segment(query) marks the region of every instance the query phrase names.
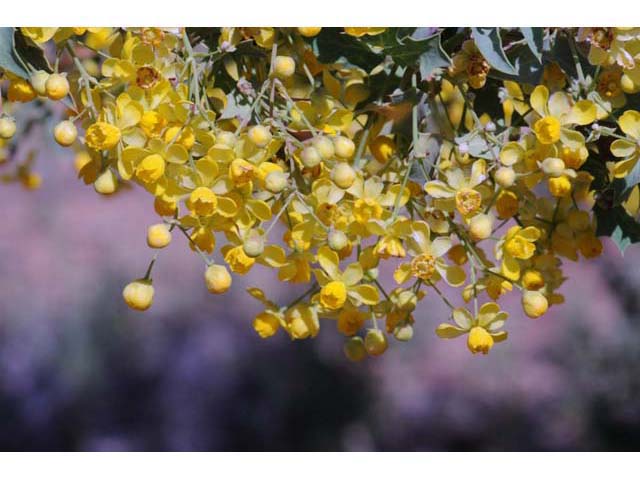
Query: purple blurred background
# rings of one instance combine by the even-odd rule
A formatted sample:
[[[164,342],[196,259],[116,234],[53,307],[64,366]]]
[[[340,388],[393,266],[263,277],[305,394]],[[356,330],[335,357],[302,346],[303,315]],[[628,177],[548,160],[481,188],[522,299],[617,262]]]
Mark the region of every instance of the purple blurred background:
[[[623,259],[610,243],[601,259],[577,265],[567,261],[566,304],[552,309],[543,319],[532,320],[523,316],[516,296],[508,299],[510,341],[496,346],[489,356],[471,356],[463,339],[444,341],[435,337],[434,327],[448,316],[439,298],[430,294],[416,314],[415,337],[408,345],[394,341],[385,356],[352,365],[342,355],[342,338],[331,321],[325,321],[316,341],[291,342],[284,334],[262,341],[250,326],[261,306],[243,291],[250,284],[263,286],[271,297],[284,301],[295,296],[288,286],[273,282],[273,273],[258,266],[246,277],[234,277],[234,288],[223,297],[212,296],[203,288],[203,265],[180,235],[161,253],[154,272],[156,299],[151,310],[141,314],[126,309],[120,291],[129,279],[142,275],[152,254],[145,244],[145,226],[157,222],[149,195],[139,189],[126,190],[111,198],[100,197],[75,178],[71,153],[49,143],[41,149],[35,169],[45,177],[40,190],[28,192],[17,185],[0,186],[3,226],[0,238],[0,450],[635,450],[640,449],[640,272],[635,266],[640,258],[640,246],[631,246]]]

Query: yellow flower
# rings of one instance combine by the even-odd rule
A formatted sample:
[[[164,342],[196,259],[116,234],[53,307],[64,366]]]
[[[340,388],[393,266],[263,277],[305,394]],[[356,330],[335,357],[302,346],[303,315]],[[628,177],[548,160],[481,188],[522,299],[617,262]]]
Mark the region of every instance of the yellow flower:
[[[530,98],[531,106],[538,116],[533,125],[533,129],[539,142],[545,145],[554,144],[561,140],[563,144],[578,148],[585,142],[584,137],[578,132],[569,128],[574,125],[585,125],[595,122],[597,115],[597,110],[595,104],[589,100],[581,100],[574,103],[570,96],[563,91],[555,92],[550,96],[547,87],[539,84],[533,91]]]
[[[394,278],[398,284],[406,282],[411,276],[430,283],[435,283],[442,277],[449,285],[459,286],[464,283],[466,276],[464,270],[458,265],[448,265],[443,257],[452,248],[450,237],[438,237],[431,241],[431,231],[428,224],[422,221],[415,221],[412,225],[410,234],[406,240],[408,251],[413,257],[410,263],[401,264],[394,273]]]
[[[242,246],[237,246],[224,250],[224,259],[227,263],[232,271],[241,275],[247,274],[254,264],[256,260],[253,258],[249,257],[245,254]]]
[[[320,292],[320,303],[326,308],[333,310],[341,308],[345,304],[347,297],[347,292],[346,285],[341,281],[331,281],[323,286]]]
[[[317,312],[312,306],[305,304],[299,304],[292,307],[285,312],[285,327],[292,339],[304,339],[310,337],[314,337],[318,334],[320,326]]]
[[[210,216],[214,214],[217,208],[218,202],[217,196],[211,189],[204,187],[198,187],[191,193],[187,202],[187,206],[195,215],[202,216]]]
[[[485,160],[477,160],[472,164],[470,176],[466,177],[464,172],[459,167],[444,171],[446,182],[439,180],[430,181],[425,184],[424,189],[427,193],[440,202],[438,205],[445,210],[451,210],[456,209],[465,217],[471,216],[480,210],[482,203],[482,195],[476,188],[487,179],[486,172],[487,168]]]
[[[394,141],[387,136],[381,135],[372,140],[369,146],[370,150],[372,154],[379,162],[384,164],[388,162],[396,152],[397,148]]]
[[[367,317],[367,314],[356,309],[350,308],[346,308],[341,311],[338,317],[337,326],[340,332],[347,336],[353,336],[362,328]]]
[[[108,150],[116,146],[120,140],[121,136],[121,133],[119,128],[108,123],[99,121],[91,125],[87,130],[85,136],[87,146],[95,150]]]
[[[344,27],[344,31],[349,35],[356,37],[360,37],[366,35],[374,36],[384,32],[386,29],[386,27]]]
[[[524,228],[517,224],[509,229],[504,238],[496,244],[496,259],[502,260],[501,267],[501,273],[510,280],[517,281],[520,277],[521,267],[518,260],[526,260],[532,257],[536,250],[535,242],[539,239],[541,234],[540,230],[532,226]]]
[[[620,128],[626,135],[628,139],[617,139],[613,141],[610,148],[613,155],[623,159],[615,164],[614,169],[614,176],[617,178],[623,178],[628,175],[637,163],[640,156],[640,112],[633,110],[626,110],[618,119],[618,124]]]
[[[466,333],[468,336],[467,345],[472,354],[480,353],[487,354],[495,343],[501,342],[507,339],[508,333],[501,330],[508,317],[507,313],[500,310],[499,306],[495,303],[486,303],[480,307],[476,319],[466,308],[458,308],[453,310],[452,315],[455,324],[443,323],[436,328],[436,334],[441,338],[449,339],[458,337]]]
[[[136,177],[145,184],[150,184],[159,180],[164,175],[165,169],[165,162],[162,156],[156,154],[152,154],[145,157],[137,166],[135,170]]]
[[[42,43],[46,42],[51,39],[55,35],[59,28],[57,27],[21,27],[20,30],[23,34],[31,39],[37,43]]]
[[[348,300],[355,305],[365,304],[374,305],[379,302],[378,290],[373,286],[360,283],[364,276],[363,267],[358,263],[351,263],[342,273],[339,268],[339,255],[327,246],[322,246],[318,251],[317,261],[323,269],[315,269],[314,273],[321,288],[319,296],[319,301],[324,308],[330,310],[336,310],[342,307]]]
[[[26,81],[22,79],[18,78],[12,78],[9,85],[7,92],[7,97],[10,102],[29,102],[34,99],[35,99],[37,95],[36,92],[30,84]]]
[[[253,328],[261,338],[267,338],[273,336],[278,330],[284,319],[279,313],[269,310],[265,310],[256,316],[253,322]]]
[[[467,81],[472,88],[477,89],[481,88],[485,85],[487,76],[490,70],[489,64],[479,51],[473,40],[467,40],[463,43],[461,51],[454,56],[452,61],[453,65],[451,66],[453,76],[462,76],[462,79]]]

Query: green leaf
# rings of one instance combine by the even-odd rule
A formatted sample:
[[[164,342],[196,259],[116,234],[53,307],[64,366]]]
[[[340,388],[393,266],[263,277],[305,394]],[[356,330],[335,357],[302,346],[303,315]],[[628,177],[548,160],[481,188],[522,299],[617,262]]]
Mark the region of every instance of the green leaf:
[[[331,27],[329,28],[322,28],[321,33],[314,38],[314,48],[320,62],[325,63],[333,63],[343,58],[353,65],[359,66],[365,70],[370,71],[384,60],[382,57],[372,51],[365,41],[355,37],[345,34],[340,28]]]
[[[624,178],[616,179],[612,182],[612,184],[614,191],[614,200],[619,203],[626,200],[634,187],[640,183],[640,161],[638,161],[631,170]]]
[[[502,41],[500,35],[499,28],[476,27],[472,27],[472,35],[477,47],[492,68],[509,75],[517,75],[518,71],[511,63],[503,50]]]
[[[408,37],[397,41],[396,44],[386,46],[383,51],[387,55],[391,56],[394,62],[402,66],[413,66],[418,64],[420,71],[421,77],[425,79],[430,77],[436,69],[448,67],[451,63],[451,60],[441,46],[441,40],[440,33],[436,33],[428,37],[417,39],[413,37]],[[423,35],[423,32],[418,32],[419,37]]]
[[[630,244],[640,242],[640,225],[634,218],[630,216],[622,206],[617,206],[611,209],[606,209],[596,204],[593,210],[597,220],[597,226],[596,235],[601,236],[608,236],[614,241],[623,255],[625,250]]]
[[[47,60],[41,47],[27,37],[24,36],[19,29],[15,29],[14,40],[15,52],[23,61],[37,70],[43,70],[51,73],[51,68]]]
[[[12,73],[24,79],[29,78],[30,74],[25,65],[22,64],[14,49],[14,27],[0,27],[0,68],[4,70]]]
[[[541,64],[542,61],[543,43],[544,33],[544,29],[541,27],[521,27],[520,30],[523,36],[527,43],[527,45],[532,53]]]

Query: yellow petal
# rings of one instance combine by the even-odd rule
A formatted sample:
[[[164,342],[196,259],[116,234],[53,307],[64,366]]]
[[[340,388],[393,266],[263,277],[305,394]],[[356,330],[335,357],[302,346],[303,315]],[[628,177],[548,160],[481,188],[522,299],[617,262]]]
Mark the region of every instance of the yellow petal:
[[[260,261],[271,267],[277,268],[285,266],[287,263],[286,253],[282,247],[275,245],[267,245],[264,249],[263,253],[260,258]]]
[[[406,263],[400,265],[394,272],[393,276],[395,281],[399,284],[406,282],[411,276],[411,268],[410,264]]]
[[[597,111],[596,107],[594,103],[588,100],[580,100],[573,106],[571,110],[570,119],[571,123],[575,123],[579,125],[586,125],[592,123],[596,120],[597,115]]]
[[[542,116],[546,116],[548,111],[547,105],[549,98],[549,92],[547,88],[543,85],[539,85],[533,91],[530,98],[530,102],[532,107],[538,114]]]
[[[378,290],[374,287],[370,285],[360,285],[353,287],[349,288],[348,295],[353,298],[362,303],[369,305],[376,305],[379,301],[379,297]]]
[[[619,162],[614,165],[614,174],[615,178],[621,178],[626,177],[635,166],[638,161],[639,157],[638,156],[634,156],[630,158]]]
[[[636,144],[625,139],[617,139],[612,142],[610,149],[614,156],[623,158],[631,156],[636,150]]]
[[[623,132],[629,136],[636,140],[640,140],[640,112],[633,110],[626,110],[623,115],[618,118],[618,123]]]
[[[226,217],[234,217],[237,213],[237,206],[235,202],[231,199],[226,197],[218,197],[217,208],[216,212],[220,215]]]
[[[517,281],[520,277],[520,265],[518,261],[510,255],[504,255],[501,266],[501,271],[502,275],[513,281]]]
[[[449,198],[455,195],[455,190],[443,182],[436,180],[425,183],[424,189],[428,194],[435,198]]]
[[[465,308],[457,308],[452,311],[452,316],[454,321],[460,328],[468,330],[472,326],[473,322],[473,317],[469,311]]]
[[[449,339],[458,337],[466,333],[465,330],[463,330],[450,324],[442,323],[436,329],[436,334],[441,338]]]
[[[362,266],[358,263],[351,263],[345,270],[342,275],[342,279],[347,286],[351,286],[356,284],[362,279],[363,275],[363,271]]]
[[[337,278],[340,276],[339,267],[339,259],[338,254],[325,245],[318,250],[317,260],[320,265],[328,275],[332,278]]]

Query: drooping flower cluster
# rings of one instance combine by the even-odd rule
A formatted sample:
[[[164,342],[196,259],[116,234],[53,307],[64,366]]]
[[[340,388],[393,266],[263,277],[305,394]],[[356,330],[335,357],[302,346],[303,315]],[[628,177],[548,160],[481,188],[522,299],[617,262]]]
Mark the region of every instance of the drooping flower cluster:
[[[506,337],[507,316],[496,303],[504,295],[518,290],[526,316],[537,319],[552,305],[562,303],[563,262],[594,258],[603,252],[593,208],[621,209],[631,217],[637,216],[640,146],[640,113],[631,107],[640,88],[640,34],[637,29],[539,29],[546,43],[567,41],[574,55],[566,59],[571,66],[541,57],[538,81],[532,83],[499,65],[476,43],[478,33],[432,29],[344,28],[301,27],[188,29],[132,28],[23,28],[15,32],[31,44],[43,47],[55,66],[51,70],[26,65],[29,76],[4,70],[5,111],[12,112],[14,103],[50,100],[65,105],[65,113],[52,132],[58,144],[76,150],[75,165],[80,179],[101,195],[116,194],[123,183],[135,183],[151,195],[158,222],[147,229],[149,248],[164,249],[178,233],[203,260],[204,285],[212,294],[225,294],[235,275],[248,275],[256,265],[272,269],[280,282],[305,285],[304,293],[284,307],[273,302],[260,287],[248,292],[265,306],[252,325],[263,339],[285,331],[294,340],[315,337],[322,328],[335,328],[346,337],[345,353],[352,361],[385,353],[391,336],[403,342],[412,338],[415,312],[425,297],[439,296],[451,309],[451,322],[439,321],[435,332],[444,339],[465,335],[470,352],[485,354]],[[124,288],[123,298],[132,309],[145,310],[152,306],[155,254],[144,275]],[[2,178],[36,188],[40,180],[31,169],[32,158]],[[420,54],[412,64],[397,49],[432,49],[434,40],[443,62],[430,66]],[[0,123],[3,150],[13,142],[16,120],[3,113]],[[371,69],[342,54],[340,41],[358,52]],[[528,36],[513,38],[513,49],[525,48]],[[613,201],[610,194],[622,181],[623,192]],[[459,299],[453,298],[444,284],[458,289]]]

